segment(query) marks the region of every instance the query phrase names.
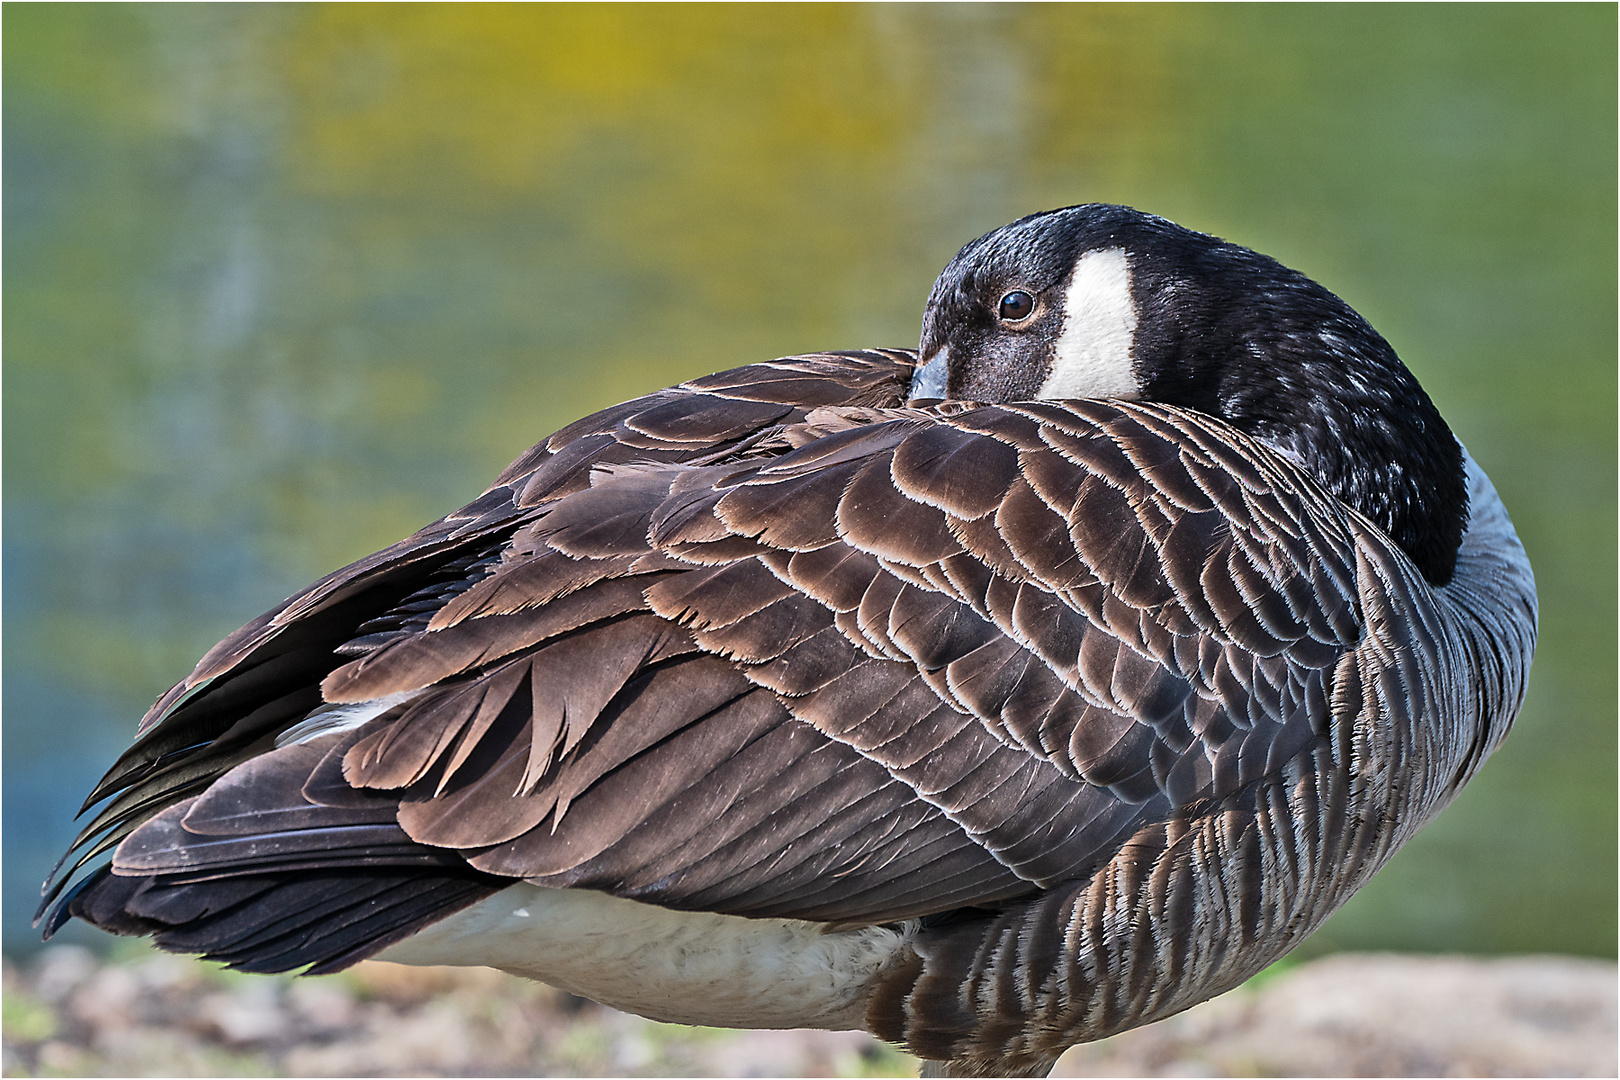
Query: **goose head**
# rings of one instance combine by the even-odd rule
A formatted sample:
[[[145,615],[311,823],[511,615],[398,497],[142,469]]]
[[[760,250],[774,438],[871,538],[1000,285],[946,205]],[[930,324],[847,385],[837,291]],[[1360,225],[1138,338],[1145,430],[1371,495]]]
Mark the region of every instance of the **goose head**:
[[[1122,398],[1186,407],[1214,416],[1300,465],[1325,491],[1380,525],[1435,587],[1450,581],[1468,513],[1463,452],[1434,405],[1386,341],[1346,303],[1314,281],[1266,256],[1128,207],[1092,203],[1031,215],[966,244],[935,281],[925,312],[912,400],[947,398],[998,403],[1067,398]]]

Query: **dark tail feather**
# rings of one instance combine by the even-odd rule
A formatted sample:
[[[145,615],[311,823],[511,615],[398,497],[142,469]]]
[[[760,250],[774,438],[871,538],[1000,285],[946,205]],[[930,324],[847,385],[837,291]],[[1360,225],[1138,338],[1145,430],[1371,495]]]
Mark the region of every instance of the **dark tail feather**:
[[[283,972],[311,965],[304,974],[324,974],[343,969],[510,884],[512,880],[466,871],[453,874],[385,867],[339,869],[291,874],[261,874],[167,884],[163,877],[124,877],[103,869],[78,886],[50,916],[47,934],[75,916],[116,934],[152,935],[159,946],[173,952],[198,953],[236,969],[260,973]]]

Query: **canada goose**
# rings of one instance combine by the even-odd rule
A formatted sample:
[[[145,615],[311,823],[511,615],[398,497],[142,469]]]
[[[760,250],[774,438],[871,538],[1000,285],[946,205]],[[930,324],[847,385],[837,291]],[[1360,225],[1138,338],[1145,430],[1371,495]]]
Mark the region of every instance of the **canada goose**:
[[[110,799],[80,835],[47,893],[46,934],[73,917],[252,971],[334,971],[363,958],[497,966],[660,1020],[744,1027],[864,1028],[960,1075],[1044,1075],[1065,1047],[1164,1017],[1236,985],[1305,938],[1468,780],[1504,737],[1521,702],[1537,629],[1532,571],[1497,495],[1387,343],[1341,299],[1269,258],[1121,206],[1089,205],[1030,216],[968,244],[942,272],[926,308],[920,348],[795,356],[697,379],[594,414],[538,443],[465,508],[322,580],[229,636],[145,715],[136,740],[85,803]],[[110,848],[113,861],[64,893],[71,872]]]

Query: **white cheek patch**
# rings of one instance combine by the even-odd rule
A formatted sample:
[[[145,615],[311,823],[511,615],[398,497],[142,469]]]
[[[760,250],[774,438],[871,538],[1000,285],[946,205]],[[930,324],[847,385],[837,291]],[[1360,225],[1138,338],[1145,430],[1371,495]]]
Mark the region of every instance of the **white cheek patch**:
[[[1064,297],[1065,321],[1055,344],[1051,372],[1037,393],[1040,399],[1086,398],[1137,398],[1142,390],[1131,365],[1131,349],[1138,320],[1130,288],[1130,268],[1126,252],[1118,247],[1085,253],[1077,262]]]

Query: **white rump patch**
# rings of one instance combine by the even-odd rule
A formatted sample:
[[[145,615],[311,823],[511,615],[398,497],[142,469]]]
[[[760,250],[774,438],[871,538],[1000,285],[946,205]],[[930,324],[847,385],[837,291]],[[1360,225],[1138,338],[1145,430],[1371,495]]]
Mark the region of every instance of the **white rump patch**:
[[[421,694],[423,690],[411,690],[361,702],[324,705],[311,712],[306,718],[290,727],[276,738],[275,744],[277,748],[297,743],[303,743],[327,734],[352,730],[393,707]]]
[[[1111,248],[1084,253],[1077,261],[1064,298],[1065,321],[1054,346],[1052,370],[1037,394],[1042,399],[1089,398],[1137,398],[1142,390],[1132,370],[1131,350],[1138,319],[1131,293],[1129,259],[1123,248]]]
[[[876,925],[836,931],[825,924],[791,919],[741,917],[705,912],[682,912],[581,889],[556,889],[519,882],[382,950],[374,959],[420,965],[488,966],[535,979],[609,1006],[665,1022],[729,1027],[863,1029],[865,987],[885,962],[917,932],[918,923],[906,923],[901,930]]]

